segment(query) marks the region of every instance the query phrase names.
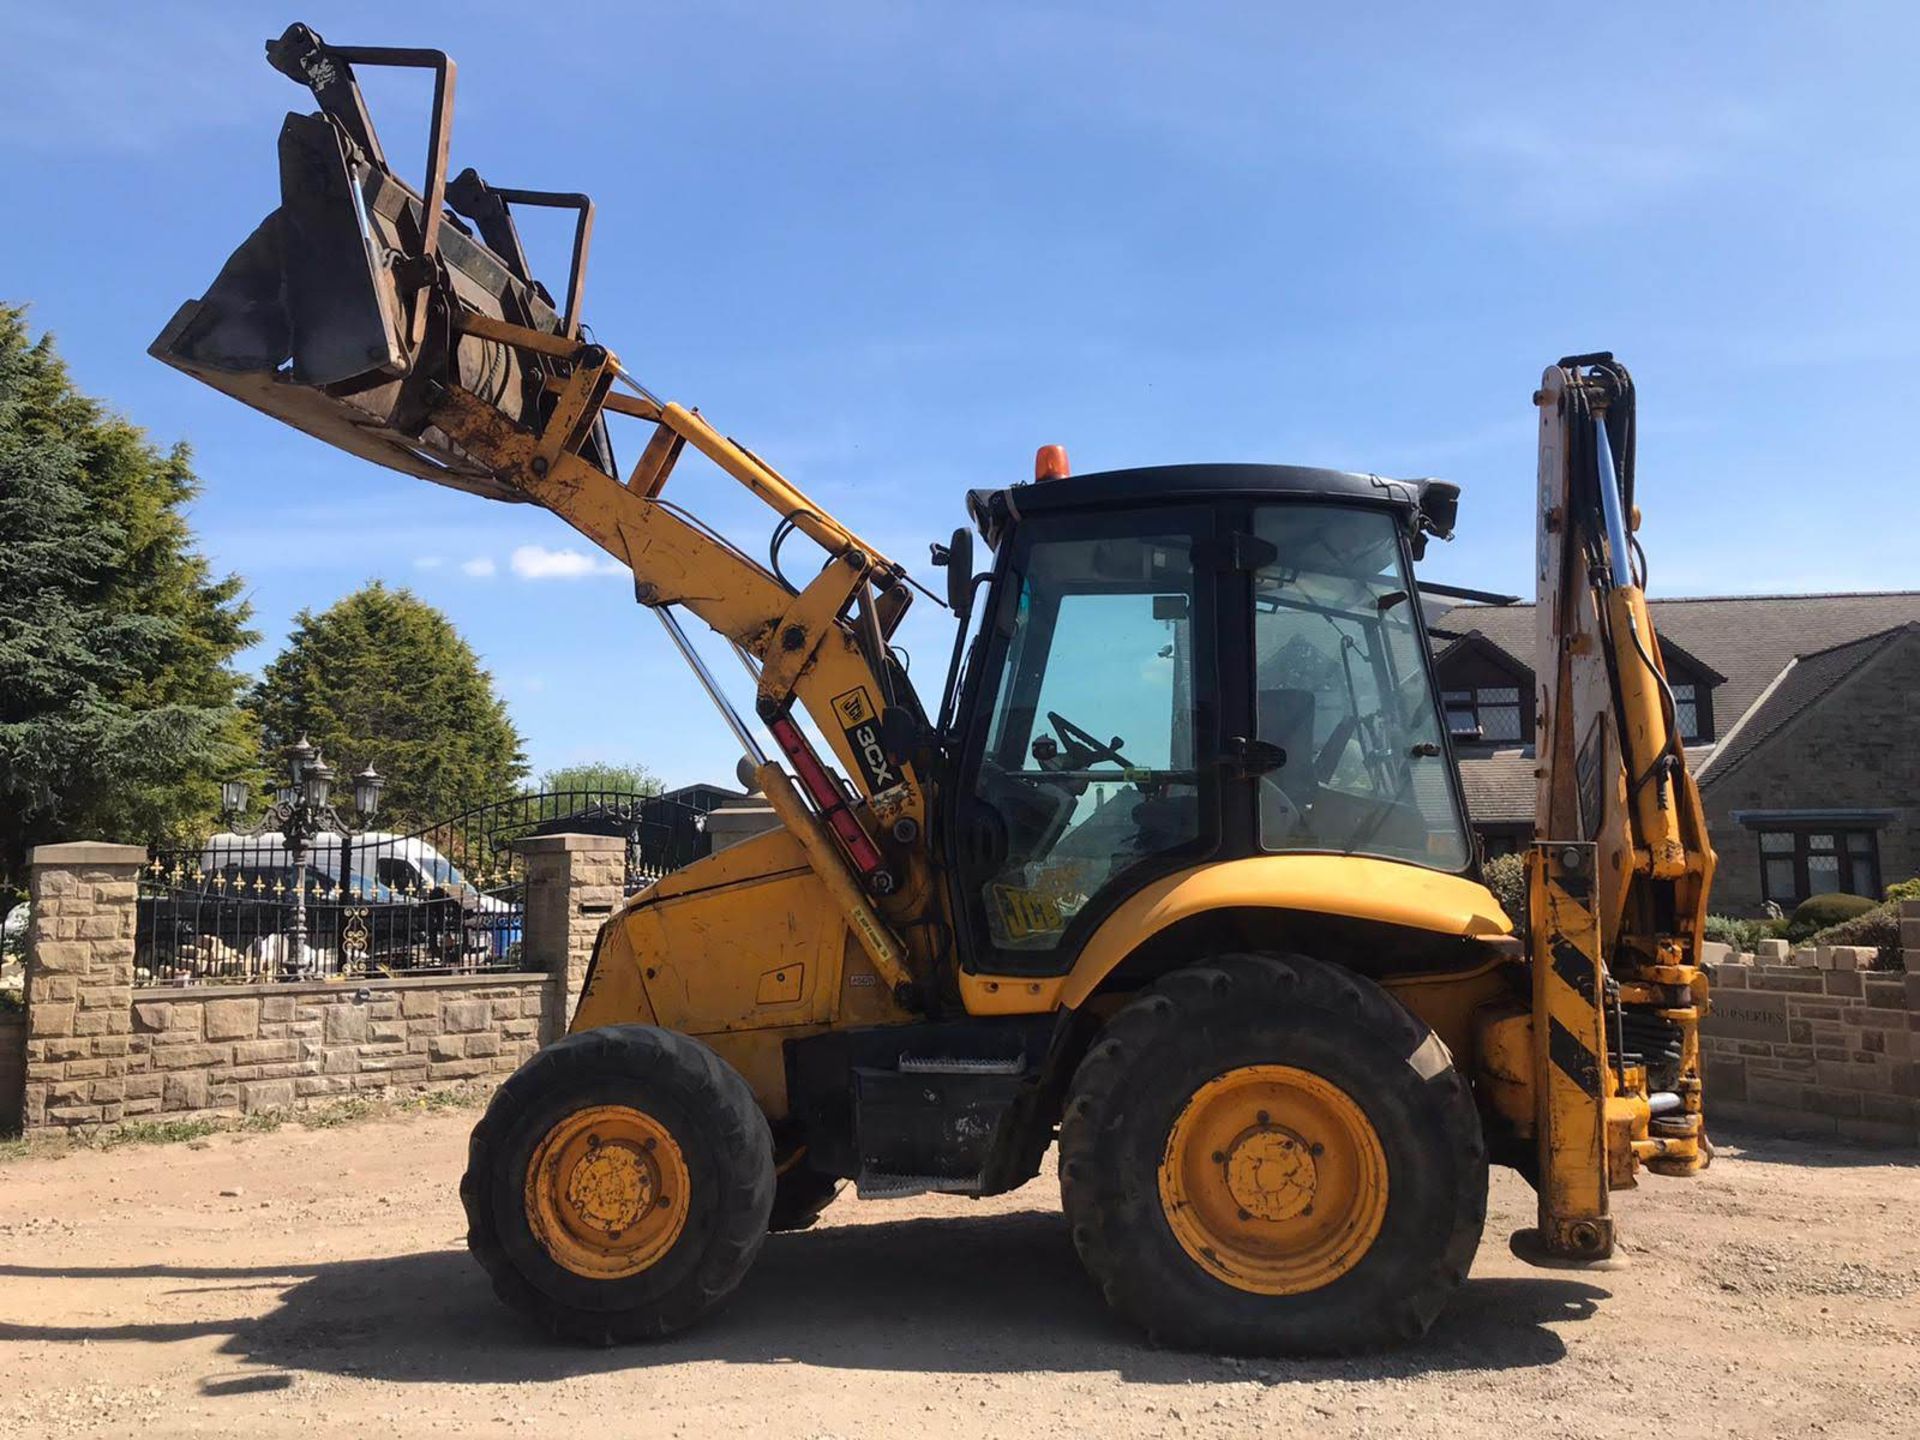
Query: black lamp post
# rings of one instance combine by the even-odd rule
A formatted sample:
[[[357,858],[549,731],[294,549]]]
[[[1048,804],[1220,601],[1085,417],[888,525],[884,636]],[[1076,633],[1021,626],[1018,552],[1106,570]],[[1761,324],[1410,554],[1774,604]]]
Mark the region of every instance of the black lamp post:
[[[343,836],[342,886],[351,872],[345,848],[354,833],[331,803],[331,788],[337,774],[304,734],[287,752],[292,783],[255,823],[245,827],[235,826],[237,833],[253,835],[279,830],[292,864],[294,885],[293,961],[297,966],[304,955],[307,937],[306,858],[312,839],[329,832]],[[353,803],[363,822],[375,817],[385,779],[370,765],[353,779]],[[230,817],[245,809],[249,792],[245,781],[234,779],[221,783],[222,806]]]

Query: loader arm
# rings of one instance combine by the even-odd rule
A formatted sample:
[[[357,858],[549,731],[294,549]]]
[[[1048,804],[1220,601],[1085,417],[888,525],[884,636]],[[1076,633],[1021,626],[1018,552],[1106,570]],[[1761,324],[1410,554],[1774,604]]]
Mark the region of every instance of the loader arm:
[[[603,346],[582,337],[579,311],[593,211],[584,195],[491,188],[470,170],[446,180],[455,68],[441,51],[335,47],[297,24],[266,47],[271,64],[312,91],[320,112],[288,115],[280,139],[283,202],[231,259],[205,297],[185,303],[149,350],[159,359],[335,446],[405,473],[502,501],[532,503],[553,512],[633,572],[636,598],[660,616],[741,741],[769,803],[798,839],[881,974],[906,998],[932,977],[915,971],[896,927],[937,902],[924,844],[931,745],[917,697],[887,643],[912,599],[905,571],[826,512],[766,462],[688,408],[656,398]],[[797,587],[782,578],[775,555],[763,566],[662,495],[687,447],[698,451],[778,514],[781,534],[799,534],[825,552],[825,564]],[[424,195],[390,168],[355,79],[355,65],[425,69],[435,78]],[[672,614],[677,607],[698,617],[738,649],[756,680],[756,710],[799,782],[767,756],[701,665]],[[578,213],[564,310],[531,275],[510,213],[515,203],[562,207]],[[610,416],[652,427],[624,479],[612,456]],[[792,714],[796,702],[812,717],[857,793],[822,762]]]
[[[1697,1031],[1708,1005],[1700,948],[1714,858],[1697,789],[1687,767],[1672,694],[1645,598],[1645,558],[1634,537],[1634,391],[1626,367],[1603,354],[1566,358],[1546,371],[1539,392],[1539,511],[1536,625],[1538,780],[1535,841],[1527,860],[1541,1240],[1550,1256],[1603,1259],[1613,1248],[1608,1189],[1630,1187],[1640,1162],[1659,1173],[1689,1175],[1708,1164]]]

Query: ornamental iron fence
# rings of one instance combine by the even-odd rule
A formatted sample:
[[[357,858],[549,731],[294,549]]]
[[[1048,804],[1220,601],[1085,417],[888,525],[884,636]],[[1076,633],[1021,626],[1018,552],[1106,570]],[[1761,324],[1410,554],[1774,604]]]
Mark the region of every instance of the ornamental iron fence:
[[[625,837],[628,894],[708,853],[703,811],[680,800],[603,790],[521,794],[411,832],[320,833],[296,853],[279,832],[213,834],[198,848],[153,850],[141,877],[136,928],[135,986],[257,983],[417,974],[455,974],[524,969],[525,876],[515,842],[531,836],[574,832]]]

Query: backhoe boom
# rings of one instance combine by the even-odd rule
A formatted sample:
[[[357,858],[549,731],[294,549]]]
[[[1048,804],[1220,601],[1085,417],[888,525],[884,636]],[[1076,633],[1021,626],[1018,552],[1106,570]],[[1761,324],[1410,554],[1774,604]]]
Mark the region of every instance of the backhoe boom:
[[[1549,1254],[1572,1259],[1605,1258],[1614,1246],[1607,1190],[1631,1186],[1639,1162],[1668,1174],[1689,1174],[1708,1163],[1697,1030],[1708,1004],[1699,954],[1714,859],[1696,787],[1686,767],[1675,708],[1644,593],[1644,559],[1633,536],[1634,392],[1626,369],[1605,354],[1569,358],[1548,369],[1535,397],[1540,422],[1537,639],[1539,785],[1529,883],[1541,1239]],[[1658,1056],[1627,1048],[1630,1033],[1671,1037]]]

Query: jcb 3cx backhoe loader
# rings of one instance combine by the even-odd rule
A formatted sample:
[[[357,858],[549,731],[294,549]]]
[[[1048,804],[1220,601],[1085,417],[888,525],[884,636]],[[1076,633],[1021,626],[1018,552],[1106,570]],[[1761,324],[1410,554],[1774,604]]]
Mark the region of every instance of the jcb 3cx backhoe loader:
[[[318,113],[289,115],[280,137],[282,202],[151,347],[166,362],[341,449],[429,481],[551,510],[623,563],[727,720],[782,827],[688,866],[637,894],[603,925],[569,1032],[504,1084],[474,1132],[463,1190],[473,1250],[505,1299],[563,1335],[599,1343],[663,1335],[696,1320],[737,1287],[769,1231],[807,1226],[846,1178],[865,1196],[1004,1193],[1034,1176],[1054,1141],[1071,1239],[1110,1303],[1167,1343],[1249,1352],[1344,1351],[1419,1337],[1466,1274],[1483,1230],[1489,1160],[1518,1168],[1539,1191],[1538,1259],[1591,1263],[1614,1251],[1609,1191],[1707,1163],[1696,1027],[1708,1001],[1697,952],[1713,860],[1644,599],[1633,495],[1633,391],[1625,369],[1603,354],[1553,364],[1539,388],[1538,809],[1524,941],[1479,880],[1411,564],[1455,523],[1455,486],[1284,466],[1205,464],[1068,476],[1064,453],[1042,450],[1035,482],[970,493],[971,527],[935,549],[958,626],[950,673],[930,712],[889,642],[914,594],[906,572],[697,412],[655,397],[580,326],[592,206],[583,195],[508,190],[447,169],[455,66],[438,51],[332,47],[298,24],[267,47],[271,64],[312,90]],[[356,65],[428,69],[435,99],[423,193],[395,178],[354,83]],[[768,563],[748,557],[664,496],[688,446],[765,501],[779,519]],[[560,304],[530,275],[513,212],[531,204],[577,212],[572,272]],[[737,715],[684,636],[682,613],[724,635],[753,674],[757,715]],[[608,431],[617,416],[648,435],[623,476]],[[825,552],[816,567],[781,549],[796,539]],[[993,561],[974,574],[974,531]]]

